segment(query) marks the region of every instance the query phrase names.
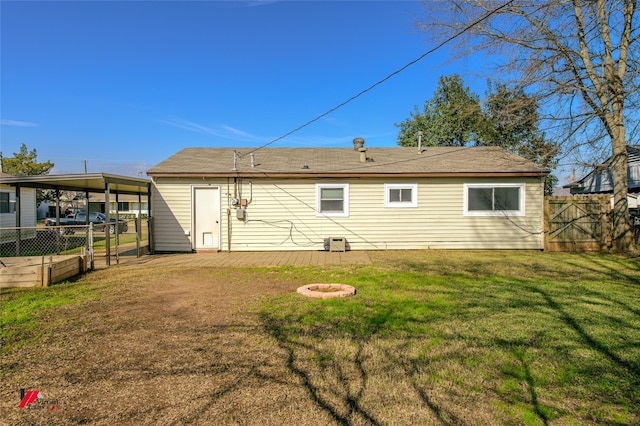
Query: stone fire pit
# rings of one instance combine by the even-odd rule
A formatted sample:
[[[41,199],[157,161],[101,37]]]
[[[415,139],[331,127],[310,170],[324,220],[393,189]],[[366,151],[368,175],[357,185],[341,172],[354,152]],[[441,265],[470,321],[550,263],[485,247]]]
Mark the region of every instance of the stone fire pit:
[[[298,288],[297,292],[307,297],[327,299],[330,298],[336,298],[347,297],[355,295],[356,290],[353,286],[342,284],[310,284]]]

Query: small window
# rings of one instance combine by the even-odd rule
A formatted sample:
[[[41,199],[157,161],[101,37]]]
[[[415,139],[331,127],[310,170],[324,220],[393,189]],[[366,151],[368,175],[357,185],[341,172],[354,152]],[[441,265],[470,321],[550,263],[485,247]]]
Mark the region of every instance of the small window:
[[[465,202],[464,214],[467,216],[497,216],[501,215],[516,216],[520,216],[524,215],[524,184],[465,184]]]
[[[119,202],[118,201],[117,206],[118,211],[129,211],[129,202]]]
[[[15,213],[15,200],[11,198],[11,194],[8,192],[0,192],[0,214],[5,213]]]
[[[417,183],[407,183],[405,184],[385,184],[385,207],[417,207]]]
[[[318,216],[349,217],[349,188],[348,184],[316,184],[316,212]]]

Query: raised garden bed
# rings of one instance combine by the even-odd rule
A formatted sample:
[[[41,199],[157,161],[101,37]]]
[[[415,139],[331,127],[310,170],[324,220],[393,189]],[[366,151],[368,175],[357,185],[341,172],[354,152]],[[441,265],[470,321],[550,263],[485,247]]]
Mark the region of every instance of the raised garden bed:
[[[72,277],[79,274],[87,271],[89,263],[89,256],[86,254],[76,254],[74,255],[48,256],[18,257],[2,258],[0,266],[0,287],[45,287]]]

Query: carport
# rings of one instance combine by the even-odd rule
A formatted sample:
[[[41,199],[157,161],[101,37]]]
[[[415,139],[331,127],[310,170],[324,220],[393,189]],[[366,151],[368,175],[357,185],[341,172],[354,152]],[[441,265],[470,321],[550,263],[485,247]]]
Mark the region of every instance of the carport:
[[[69,174],[26,176],[3,176],[1,180],[3,184],[14,187],[16,195],[16,227],[20,228],[20,188],[50,189],[55,191],[56,203],[60,205],[60,191],[67,191],[84,192],[87,199],[90,193],[104,193],[105,213],[108,223],[111,218],[109,211],[110,199],[113,194],[117,207],[119,194],[137,195],[139,204],[142,205],[142,196],[144,195],[150,198],[150,189],[151,181],[147,179],[102,173],[90,173],[86,174]],[[106,238],[106,263],[108,267],[111,262],[111,254],[110,239]],[[60,213],[57,207],[56,212],[56,221],[60,224]],[[149,209],[148,214],[151,218],[151,203],[149,198]],[[89,224],[89,214],[87,214],[87,224]],[[152,238],[150,231],[148,239]],[[148,247],[152,247],[151,240]],[[116,219],[118,214],[116,209]]]

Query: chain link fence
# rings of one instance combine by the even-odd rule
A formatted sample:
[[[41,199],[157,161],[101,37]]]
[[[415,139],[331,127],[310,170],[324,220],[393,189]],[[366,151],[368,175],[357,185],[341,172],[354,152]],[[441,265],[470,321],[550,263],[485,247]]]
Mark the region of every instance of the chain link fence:
[[[129,249],[137,249],[139,253],[142,246],[147,246],[147,220],[135,219],[119,220],[117,226],[114,222],[109,225],[102,223],[86,225],[51,226],[39,225],[35,227],[8,227],[0,228],[0,257],[39,256],[76,254],[86,250],[90,253],[104,253],[106,248],[106,239],[110,238],[110,247],[117,253]]]
[[[0,257],[35,256],[70,254],[80,253],[82,249],[92,250],[94,246],[91,227],[86,225],[78,226],[61,226],[6,228],[0,228]]]

